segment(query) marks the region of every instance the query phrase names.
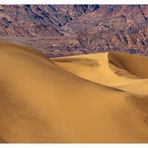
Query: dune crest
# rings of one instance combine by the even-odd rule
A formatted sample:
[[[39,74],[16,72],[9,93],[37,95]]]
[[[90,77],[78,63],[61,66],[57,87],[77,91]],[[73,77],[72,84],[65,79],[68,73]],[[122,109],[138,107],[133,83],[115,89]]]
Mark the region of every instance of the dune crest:
[[[143,70],[145,69],[148,61],[148,58],[143,56],[131,55],[121,53],[111,52],[112,53],[108,52],[105,53],[91,54],[85,55],[71,56],[67,57],[55,58],[52,59],[56,64],[76,75],[96,83],[115,88],[128,92],[135,95],[148,95],[147,90],[148,86],[147,79],[142,78],[137,75],[130,70],[126,69],[122,64],[123,62],[128,64],[129,62],[129,69],[133,69],[138,72],[140,76],[145,75],[146,77],[147,72]],[[76,62],[75,63],[76,59],[83,60],[85,59],[85,65],[90,65],[85,67],[83,63],[83,66],[80,62]],[[88,62],[92,60],[96,62],[98,66],[93,66]],[[143,63],[145,63],[145,65],[143,69],[142,67]],[[113,62],[112,58],[113,56],[114,58],[114,62]],[[145,62],[141,63],[140,60]],[[139,87],[139,89],[137,85],[141,86]],[[121,60],[120,56],[121,57],[123,58]],[[139,65],[139,66],[136,65],[140,64]],[[125,61],[124,59],[125,56]]]
[[[115,81],[119,83],[120,79],[111,69],[105,71],[101,66],[106,56],[102,59],[102,63],[96,60],[99,54],[95,55],[87,55],[88,57],[84,59],[80,55],[79,59],[74,60],[75,56],[65,62],[60,62],[61,59],[64,60],[64,58],[54,59],[49,59],[43,56],[37,51],[16,45],[7,43],[0,43],[0,106],[1,110],[0,115],[0,137],[2,137],[8,142],[89,142],[148,142],[148,131],[147,124],[144,120],[143,114],[146,113],[145,108],[142,111],[138,106],[133,103],[137,96],[135,96],[111,86]],[[106,78],[99,83],[99,73],[105,76],[110,70],[111,76],[107,75]],[[110,81],[105,85],[106,80],[111,79],[115,78],[114,82]],[[85,77],[79,77],[83,75]]]

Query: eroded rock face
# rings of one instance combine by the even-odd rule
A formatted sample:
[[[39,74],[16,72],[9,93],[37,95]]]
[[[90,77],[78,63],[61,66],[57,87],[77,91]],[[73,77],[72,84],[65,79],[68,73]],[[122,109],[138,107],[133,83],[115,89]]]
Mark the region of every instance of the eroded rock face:
[[[148,51],[148,5],[16,5],[10,6],[0,5],[0,34],[1,38],[9,40],[37,48],[46,55],[50,57],[57,56],[72,55],[77,54],[108,51],[112,51],[116,50],[124,52],[134,53],[138,53],[147,55]]]
[[[147,42],[148,36],[148,10],[148,6],[102,6],[102,7],[94,12],[85,15],[80,17],[76,21],[77,23],[70,22],[65,27],[64,25],[65,30],[67,30],[77,36],[81,42],[84,42],[84,46],[88,48],[102,48],[105,50],[121,49],[125,50],[132,49],[140,49],[144,51],[148,48]]]
[[[0,8],[0,19],[1,26],[0,31],[0,35],[11,36],[31,36],[29,37],[39,36],[50,37],[54,35],[55,36],[63,36],[62,29],[61,27],[67,23],[80,16],[85,13],[94,11],[98,8],[96,6],[92,6],[74,5],[1,5]]]

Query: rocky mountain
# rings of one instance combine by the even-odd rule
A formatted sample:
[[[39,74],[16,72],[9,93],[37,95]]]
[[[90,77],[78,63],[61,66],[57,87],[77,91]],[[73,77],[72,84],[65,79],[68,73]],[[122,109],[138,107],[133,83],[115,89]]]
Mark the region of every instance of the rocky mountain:
[[[62,26],[85,13],[92,12],[96,10],[97,8],[96,6],[92,6],[74,5],[23,5],[1,5],[0,8],[0,35],[9,36],[18,36],[31,37],[42,36],[47,37],[58,36],[62,36],[64,35],[62,31],[63,31]]]
[[[72,55],[86,53],[102,52],[107,51],[118,51],[132,53],[137,53],[147,55],[148,53],[148,5],[0,5],[0,39],[8,40],[22,44],[34,47],[38,49],[44,54],[50,57]]]
[[[139,49],[142,51],[146,51],[148,48],[148,6],[102,6],[102,7],[94,12],[87,15],[85,15],[81,17],[80,16],[76,22],[76,23],[71,22],[67,24],[67,25],[63,27],[70,32],[72,35],[72,33],[78,36],[79,41],[83,44],[83,46],[91,49],[95,49],[97,48],[100,50],[120,50]]]

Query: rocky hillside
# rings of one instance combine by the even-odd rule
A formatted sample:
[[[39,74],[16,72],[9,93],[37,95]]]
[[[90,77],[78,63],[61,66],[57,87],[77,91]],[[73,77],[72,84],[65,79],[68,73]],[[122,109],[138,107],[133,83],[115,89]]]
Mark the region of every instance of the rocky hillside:
[[[122,52],[137,53],[147,55],[148,53],[148,5],[6,5],[0,5],[0,38],[6,40],[10,40],[22,44],[38,48],[41,52],[50,57],[70,55],[108,51],[112,51],[117,50]]]
[[[56,37],[64,35],[62,27],[64,25],[85,13],[89,13],[94,11],[98,8],[96,6],[92,6],[74,5],[75,6],[69,5],[1,5],[0,8],[0,35],[3,36],[21,36],[34,37],[38,36],[43,37],[41,36],[47,37],[51,37],[56,36]]]

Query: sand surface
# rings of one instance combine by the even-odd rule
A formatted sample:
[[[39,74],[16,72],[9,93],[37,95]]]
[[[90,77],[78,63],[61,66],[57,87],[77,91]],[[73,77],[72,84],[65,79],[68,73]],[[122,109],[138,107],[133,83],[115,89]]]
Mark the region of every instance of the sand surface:
[[[1,42],[0,45],[0,124],[0,142],[16,143],[20,143],[61,142],[124,142],[148,142],[148,87],[147,76],[148,73],[146,63],[148,66],[148,58],[139,56],[133,56],[116,53],[103,53],[60,58],[48,59],[33,49],[27,48],[12,44]]]

